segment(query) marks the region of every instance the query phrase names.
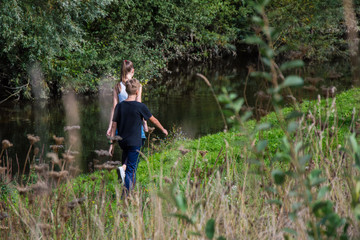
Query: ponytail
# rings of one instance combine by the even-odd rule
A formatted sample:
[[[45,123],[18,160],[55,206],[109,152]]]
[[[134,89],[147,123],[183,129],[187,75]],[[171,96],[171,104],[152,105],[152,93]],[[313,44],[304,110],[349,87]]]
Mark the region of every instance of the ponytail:
[[[133,64],[130,60],[124,60],[121,67],[121,73],[120,80],[117,84],[115,88],[115,89],[118,95],[121,91],[121,86],[120,82],[124,82],[126,79],[127,74],[134,69]]]

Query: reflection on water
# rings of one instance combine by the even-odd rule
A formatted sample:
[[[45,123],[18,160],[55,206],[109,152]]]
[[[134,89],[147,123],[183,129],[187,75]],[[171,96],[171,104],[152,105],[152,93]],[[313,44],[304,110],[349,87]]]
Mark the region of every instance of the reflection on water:
[[[77,96],[74,101],[66,104],[61,100],[53,100],[16,103],[7,102],[0,105],[0,140],[9,139],[14,145],[9,151],[9,157],[18,158],[21,167],[25,159],[29,145],[26,134],[34,134],[40,136],[41,141],[37,145],[43,159],[50,150],[50,145],[54,144],[53,135],[67,137],[64,131],[64,127],[70,124],[77,124],[81,126],[79,138],[82,145],[80,168],[87,173],[89,163],[98,158],[94,151],[100,149],[108,149],[109,145],[105,134],[109,124],[109,114],[112,103],[112,97],[103,93],[95,96]],[[173,71],[159,80],[154,80],[144,87],[143,101],[166,128],[180,127],[187,136],[193,138],[220,131],[224,128],[219,110],[209,88],[195,73],[201,73],[208,78],[217,94],[221,93],[221,88],[226,87],[236,92],[239,96],[243,98],[243,91],[248,73],[246,58],[241,58],[235,61],[229,61],[213,62],[206,65],[171,67]],[[258,91],[266,88],[266,84],[252,79],[246,83],[246,96],[249,106],[254,106],[259,102],[255,97],[259,95]],[[295,95],[298,99],[303,96],[314,97],[317,93],[301,90],[303,91],[295,91]],[[338,90],[347,86],[341,82],[327,82],[328,85],[336,84]],[[120,150],[116,148],[115,160],[120,159]],[[78,110],[75,114],[69,114],[76,106]],[[79,119],[66,119],[71,116]],[[164,136],[157,132],[160,138]]]

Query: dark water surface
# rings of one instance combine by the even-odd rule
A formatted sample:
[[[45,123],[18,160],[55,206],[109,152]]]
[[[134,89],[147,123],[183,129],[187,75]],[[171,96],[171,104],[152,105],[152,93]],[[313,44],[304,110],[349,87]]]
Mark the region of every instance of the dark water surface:
[[[39,100],[31,102],[6,102],[0,105],[0,140],[7,139],[15,145],[9,149],[9,156],[14,160],[17,156],[21,169],[29,147],[28,134],[38,135],[42,141],[35,143],[42,153],[42,159],[46,159],[46,153],[50,151],[50,145],[55,144],[52,135],[67,137],[64,131],[65,126],[75,124],[81,126],[80,133],[81,149],[77,149],[82,153],[80,167],[84,172],[88,172],[88,164],[98,157],[94,151],[101,149],[109,149],[108,141],[105,135],[109,122],[109,114],[112,103],[112,95],[101,94],[92,96],[75,96],[75,101],[68,103],[64,103],[64,98],[56,100]],[[195,73],[201,73],[207,77],[213,86],[216,94],[221,93],[221,88],[226,87],[238,93],[239,96],[243,96],[243,91],[248,70],[249,59],[245,57],[236,59],[225,60],[196,66],[181,64],[169,67],[172,71],[161,79],[152,81],[144,87],[143,101],[149,108],[155,117],[169,130],[173,128],[180,128],[187,137],[193,138],[221,131],[224,127],[220,112],[209,88]],[[248,80],[246,96],[250,106],[254,106],[257,102],[254,94],[260,89],[265,88],[264,84],[261,84],[254,80]],[[327,81],[325,85],[334,85],[341,90],[348,86],[342,82],[336,81]],[[314,97],[318,92],[298,91],[296,96]],[[78,108],[77,119],[69,119],[69,110]],[[118,160],[120,155],[118,148],[114,160]],[[161,133],[155,132],[162,139]]]

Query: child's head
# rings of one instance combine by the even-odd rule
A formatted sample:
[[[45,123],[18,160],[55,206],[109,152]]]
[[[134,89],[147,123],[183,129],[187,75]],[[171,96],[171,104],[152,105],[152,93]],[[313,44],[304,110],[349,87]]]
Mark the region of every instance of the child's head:
[[[140,86],[140,84],[138,80],[134,78],[133,78],[129,80],[128,80],[125,85],[126,87],[126,91],[128,94],[129,95],[136,95],[138,90],[139,90]]]
[[[132,62],[128,60],[124,60],[121,68],[121,81],[125,82],[127,79],[131,79],[134,73],[134,69],[133,64]]]

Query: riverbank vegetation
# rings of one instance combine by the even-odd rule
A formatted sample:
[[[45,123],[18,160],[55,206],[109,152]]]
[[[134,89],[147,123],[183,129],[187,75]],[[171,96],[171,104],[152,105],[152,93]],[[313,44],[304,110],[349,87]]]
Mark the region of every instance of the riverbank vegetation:
[[[105,79],[111,81],[118,76],[120,63],[124,59],[131,59],[135,64],[137,78],[143,81],[159,77],[162,73],[167,71],[169,63],[176,60],[205,61],[226,55],[234,55],[252,49],[257,50],[244,42],[247,36],[258,33],[259,29],[249,21],[254,12],[252,6],[246,1],[199,1],[191,0],[165,3],[157,0],[133,1],[108,0],[104,1],[21,1],[9,0],[0,5],[0,22],[2,26],[0,34],[0,86],[7,91],[2,91],[2,95],[29,98],[34,97],[45,98],[51,94],[57,95],[69,87],[79,93],[97,92]],[[271,2],[268,11],[270,25],[278,27],[279,33],[274,42],[274,47],[279,50],[286,45],[289,49],[281,55],[293,59],[301,59],[311,62],[319,62],[331,61],[338,58],[348,59],[348,52],[346,42],[346,29],[341,1],[297,1],[277,0]],[[355,1],[354,10],[359,15],[359,3]]]
[[[52,164],[40,164],[32,165],[33,174],[26,181],[27,185],[14,185],[6,176],[8,169],[1,168],[2,188],[0,218],[1,216],[1,238],[39,238],[43,237],[60,239],[75,238],[121,238],[125,239],[162,238],[223,238],[230,239],[242,237],[247,239],[260,238],[292,238],[302,239],[314,235],[334,237],[346,236],[350,239],[356,239],[359,235],[358,207],[359,193],[357,178],[358,174],[357,155],[358,113],[360,98],[360,89],[353,89],[339,94],[336,98],[306,101],[301,105],[302,115],[298,120],[297,131],[284,132],[276,113],[271,113],[260,122],[248,121],[241,130],[235,128],[226,133],[222,132],[193,140],[186,139],[182,136],[176,136],[159,145],[154,145],[144,150],[138,170],[136,190],[129,198],[121,199],[121,186],[109,158],[103,155],[102,161],[95,163],[96,172],[72,178],[76,172],[71,155],[58,156],[54,153],[49,154]],[[6,149],[11,146],[3,142],[2,161],[7,160]],[[283,109],[287,116],[293,115],[293,107]],[[37,152],[30,151],[29,160],[38,158]],[[34,136],[29,136],[30,145],[39,140]],[[296,151],[297,161],[292,158],[292,151]],[[291,134],[291,139],[286,138],[286,134]],[[53,140],[64,141],[61,137]],[[287,129],[294,127],[289,123]]]
[[[247,38],[248,44],[257,44],[264,67],[263,72],[253,72],[252,77],[260,78],[270,83],[268,90],[274,111],[259,120],[251,119],[251,111],[241,111],[245,101],[238,97],[238,93],[228,92],[224,87],[222,95],[217,98],[225,105],[226,124],[231,123],[233,128],[226,132],[205,136],[196,140],[189,140],[175,134],[168,140],[156,145],[149,141],[139,165],[136,188],[127,198],[121,195],[122,190],[116,179],[115,168],[117,163],[106,161],[107,151],[96,151],[103,158],[94,162],[96,173],[72,178],[76,171],[72,146],[76,144],[76,132],[79,127],[68,127],[66,138],[53,137],[55,144],[47,157],[51,159],[51,164],[33,165],[31,174],[21,180],[19,185],[14,184],[9,178],[10,166],[7,150],[12,144],[4,139],[0,158],[4,167],[0,169],[5,194],[1,195],[0,214],[1,234],[2,238],[48,238],[65,239],[69,238],[150,239],[296,239],[358,239],[360,235],[360,148],[358,144],[360,97],[360,88],[354,88],[334,96],[329,90],[325,97],[310,101],[305,99],[300,105],[291,94],[294,89],[305,84],[301,77],[284,74],[287,70],[304,66],[302,61],[292,61],[277,65],[273,40],[275,36],[265,14],[266,2],[255,6],[258,17],[254,19],[261,29],[261,34]],[[28,135],[30,147],[27,159],[31,165],[39,152],[31,152],[39,137]],[[64,154],[59,155],[59,148],[66,141]],[[289,95],[292,101],[287,104],[283,99]],[[211,83],[204,77],[204,81],[212,89]]]

